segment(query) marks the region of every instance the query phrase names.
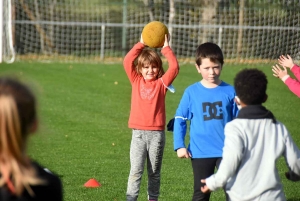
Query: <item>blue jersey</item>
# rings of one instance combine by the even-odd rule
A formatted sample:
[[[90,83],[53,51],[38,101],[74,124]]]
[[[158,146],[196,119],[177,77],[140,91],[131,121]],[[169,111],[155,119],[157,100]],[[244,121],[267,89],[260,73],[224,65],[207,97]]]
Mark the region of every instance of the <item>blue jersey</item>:
[[[185,138],[187,130],[187,121],[190,121],[190,141],[187,149],[191,154],[193,158],[203,158],[222,157],[222,149],[224,145],[224,130],[225,124],[237,116],[238,110],[237,106],[234,101],[235,93],[234,87],[224,82],[223,82],[218,86],[214,88],[205,88],[199,81],[186,89],[181,100],[176,112],[174,124],[174,150],[181,148],[185,148]]]

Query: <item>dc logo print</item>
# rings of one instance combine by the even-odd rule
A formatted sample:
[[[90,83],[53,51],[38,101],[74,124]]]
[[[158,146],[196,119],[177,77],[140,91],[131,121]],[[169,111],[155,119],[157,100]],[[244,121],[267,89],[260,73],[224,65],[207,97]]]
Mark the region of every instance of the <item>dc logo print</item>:
[[[220,101],[218,101],[213,103],[207,102],[202,103],[203,110],[204,116],[203,114],[204,121],[215,119],[223,119],[222,102]]]

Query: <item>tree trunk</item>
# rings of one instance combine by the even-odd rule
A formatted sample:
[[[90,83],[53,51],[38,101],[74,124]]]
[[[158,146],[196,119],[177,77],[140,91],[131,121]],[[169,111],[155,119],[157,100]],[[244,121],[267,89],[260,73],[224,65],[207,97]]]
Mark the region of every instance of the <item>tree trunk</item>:
[[[174,17],[175,17],[175,5],[174,0],[170,0],[169,3],[170,7],[169,16],[169,20],[168,24],[169,24],[168,30],[170,35],[171,36],[172,36],[173,29],[172,25]],[[172,40],[171,40],[170,40],[169,45],[172,46]],[[171,39],[173,38],[172,37],[171,38]]]
[[[143,1],[145,5],[148,9],[148,13],[149,15],[150,21],[153,21],[154,19],[154,0],[143,0]]]
[[[40,21],[41,18],[40,17],[39,8],[37,0],[34,0],[34,5],[35,11],[36,21]],[[40,41],[41,51],[43,54],[46,53],[44,41],[42,36],[40,36]]]
[[[238,34],[237,51],[237,57],[239,60],[240,56],[240,55],[242,51],[242,45],[243,31],[242,26],[243,26],[244,10],[244,0],[240,0],[239,17],[239,30]]]
[[[218,5],[218,1],[212,0],[203,0],[202,3],[203,6],[202,17],[199,24],[208,25],[216,24],[216,17]],[[202,43],[207,42],[212,40],[213,39],[209,36],[211,35],[215,35],[210,33],[215,31],[215,29],[211,28],[201,28],[202,31],[199,37],[199,41]]]
[[[55,8],[57,1],[58,0],[52,0],[52,2],[50,6],[50,21],[53,21],[51,22],[55,21],[54,19],[55,13],[54,15]],[[49,37],[52,42],[54,42],[54,25],[49,25]],[[52,53],[52,51],[50,48],[50,52]]]

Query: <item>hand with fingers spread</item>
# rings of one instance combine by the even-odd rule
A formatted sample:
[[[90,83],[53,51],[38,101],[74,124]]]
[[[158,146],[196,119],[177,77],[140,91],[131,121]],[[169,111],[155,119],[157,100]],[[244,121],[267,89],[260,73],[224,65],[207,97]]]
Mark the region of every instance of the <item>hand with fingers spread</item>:
[[[291,68],[295,65],[292,58],[291,59],[290,55],[284,56],[285,55],[281,55],[278,60],[278,63],[283,66],[286,67]]]
[[[285,66],[283,66],[283,70],[279,65],[276,64],[276,65],[272,67],[273,75],[274,76],[281,79],[285,76],[288,75],[287,70]]]
[[[286,55],[281,55],[278,60],[278,64],[272,66],[273,76],[280,78],[284,83],[290,90],[292,92],[297,96],[300,98],[300,67],[296,64],[294,62],[291,56],[290,55],[284,56]],[[291,69],[290,70],[294,75],[296,79],[295,79],[291,77],[290,76],[287,71],[287,68]],[[282,67],[278,66],[281,65]]]

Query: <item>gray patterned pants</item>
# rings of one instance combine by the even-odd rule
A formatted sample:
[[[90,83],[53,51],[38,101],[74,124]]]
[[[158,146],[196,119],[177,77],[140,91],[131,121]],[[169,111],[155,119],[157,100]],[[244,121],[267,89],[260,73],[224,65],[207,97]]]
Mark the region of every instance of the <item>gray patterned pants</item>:
[[[158,200],[159,193],[160,187],[160,174],[162,162],[163,153],[165,144],[165,131],[155,131],[139,130],[133,129],[130,150],[130,159],[131,167],[129,176],[128,181],[126,197],[127,195],[127,201],[136,201],[139,193],[142,175],[144,170],[145,162],[147,158],[148,185],[148,200]]]

